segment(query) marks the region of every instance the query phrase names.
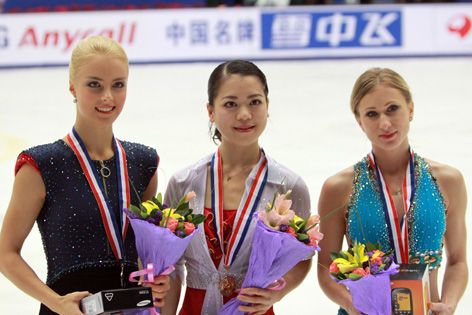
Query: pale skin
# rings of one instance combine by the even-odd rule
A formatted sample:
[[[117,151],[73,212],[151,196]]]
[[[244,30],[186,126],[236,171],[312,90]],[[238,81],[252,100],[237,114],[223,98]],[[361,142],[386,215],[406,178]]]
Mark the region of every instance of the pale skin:
[[[14,181],[11,199],[6,212],[0,236],[0,271],[19,288],[58,314],[77,315],[84,314],[80,311],[79,304],[80,300],[90,294],[89,292],[75,292],[62,296],[50,289],[38,276],[21,255],[21,249],[37,218],[45,201],[46,189],[40,173],[30,165],[26,164],[18,171]],[[126,98],[126,86],[128,74],[127,64],[122,60],[101,55],[96,55],[88,58],[87,62],[70,82],[70,91],[77,100],[77,112],[75,126],[93,160],[105,160],[111,158],[114,154],[112,143],[112,125],[121,112]],[[151,285],[156,306],[162,306],[164,298],[169,288],[169,280],[167,276],[157,277],[155,283]],[[157,188],[157,171],[152,178],[143,196],[144,201],[155,195]],[[23,213],[19,221],[17,213]]]
[[[254,76],[244,76],[232,74],[224,79],[216,96],[213,104],[208,104],[207,108],[210,121],[216,124],[222,136],[220,147],[223,169],[223,208],[229,210],[238,208],[245,189],[245,183],[249,174],[260,158],[260,148],[258,140],[266,125],[268,113],[268,101],[264,91],[263,86],[258,77]],[[287,283],[284,289],[276,291],[260,288],[242,288],[237,297],[240,301],[251,303],[247,306],[240,306],[240,310],[246,313],[257,315],[263,314],[292,290],[300,284],[307,274],[311,265],[311,260],[299,263],[283,277]],[[169,295],[168,306],[171,298],[175,306],[162,314],[175,314],[180,293],[180,283],[172,283]],[[205,207],[211,208],[211,199],[210,176],[208,172],[207,179],[205,201]]]
[[[378,163],[390,191],[394,191],[400,187],[408,162],[409,151],[408,132],[410,122],[413,117],[413,102],[408,103],[398,90],[383,85],[379,85],[362,98],[358,106],[357,122],[371,142]],[[468,279],[468,272],[466,258],[466,236],[465,215],[467,196],[464,180],[460,172],[456,168],[426,159],[431,167],[431,173],[435,178],[444,197],[447,211],[446,232],[444,237],[445,253],[447,262],[440,295],[438,284],[438,274],[437,270],[430,271],[431,299],[430,309],[437,315],[444,315],[453,314],[461,297],[465,290]],[[346,206],[352,191],[352,183],[354,175],[354,167],[350,167],[327,179],[322,188],[319,201],[319,210],[321,218],[333,209],[343,207],[328,219],[321,221],[320,230],[325,235],[319,246],[324,249],[319,253],[318,280],[320,285],[327,296],[336,303],[353,315],[361,315],[353,306],[351,296],[344,286],[333,281],[329,276],[328,268],[331,262],[330,253],[340,251],[342,246],[346,225],[345,218]],[[405,211],[400,195],[393,196],[395,205],[401,217]]]

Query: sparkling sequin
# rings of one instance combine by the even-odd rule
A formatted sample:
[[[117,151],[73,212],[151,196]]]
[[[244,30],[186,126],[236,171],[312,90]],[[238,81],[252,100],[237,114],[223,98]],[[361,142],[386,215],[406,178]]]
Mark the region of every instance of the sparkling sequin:
[[[435,269],[439,267],[442,259],[443,240],[446,227],[446,209],[443,197],[426,161],[415,154],[415,170],[416,192],[407,216],[410,260],[411,263],[429,263],[429,269]],[[353,190],[346,215],[346,235],[350,241],[357,240],[364,242],[369,241],[373,243],[380,242],[384,250],[390,250],[394,247],[390,243],[385,216],[375,172],[371,167],[367,157],[354,166]]]
[[[23,162],[30,164],[33,159],[42,176],[46,189],[46,197],[37,221],[38,226],[42,239],[48,267],[47,283],[51,284],[66,275],[88,268],[99,268],[116,266],[118,264],[109,245],[98,206],[75,155],[64,141],[59,140],[53,143],[37,146],[23,152],[17,162],[17,166]],[[138,203],[157,167],[158,158],[155,150],[139,144],[127,142],[121,142],[127,154],[128,171],[130,182],[130,193],[132,205]],[[116,179],[116,161],[114,157],[103,162],[111,171],[111,175],[105,181],[106,186],[115,215],[119,215],[121,211],[118,204],[118,189]],[[137,257],[133,231],[129,226],[125,244],[125,255],[124,266],[136,268]],[[93,161],[94,167],[98,172],[100,168],[99,161]]]

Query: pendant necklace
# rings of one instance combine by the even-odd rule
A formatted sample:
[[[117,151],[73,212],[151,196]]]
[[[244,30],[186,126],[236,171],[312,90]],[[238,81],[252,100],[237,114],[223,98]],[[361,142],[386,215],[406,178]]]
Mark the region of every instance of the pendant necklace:
[[[105,191],[105,195],[106,194],[108,198],[108,195],[107,188],[105,179],[109,177],[111,174],[111,170],[104,164],[103,160],[99,160],[100,166],[100,173],[102,177],[103,186]]]

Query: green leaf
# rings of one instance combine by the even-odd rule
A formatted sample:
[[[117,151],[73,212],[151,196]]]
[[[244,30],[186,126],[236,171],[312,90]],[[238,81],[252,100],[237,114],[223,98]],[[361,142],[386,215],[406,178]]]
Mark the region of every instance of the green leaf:
[[[182,215],[184,217],[186,217],[189,213],[189,209],[178,209],[180,210],[176,210],[175,213]]]
[[[343,253],[335,252],[331,252],[330,254],[331,260],[334,260],[338,258],[344,258],[345,255],[341,254]]]
[[[299,233],[301,234],[298,234],[297,238],[299,241],[303,241],[309,238],[307,234]]]
[[[163,210],[163,206],[161,200],[160,202],[159,198],[153,197],[152,196],[151,201],[155,203],[160,210]]]
[[[183,202],[181,201],[185,199],[182,199],[179,203],[176,208],[176,211],[189,209],[189,205],[188,202]]]
[[[189,209],[189,204],[187,203],[183,203],[185,204],[179,204],[175,211],[176,212],[180,214],[185,216],[187,213]]]
[[[205,215],[201,214],[196,214],[198,215],[194,215],[193,218],[192,223],[196,226],[206,220],[206,219]]]
[[[371,243],[370,241],[366,243],[366,250],[367,252],[371,252],[375,250],[381,250],[381,246],[380,242],[375,243]]]
[[[306,225],[306,221],[304,219],[303,221],[299,221],[298,223],[299,229],[304,229]]]
[[[354,273],[350,273],[348,277],[349,279],[353,280],[357,280],[361,278],[362,278],[362,276]]]
[[[157,214],[157,212],[160,210],[156,209],[153,209],[150,214],[151,217],[155,218]]]
[[[332,274],[335,278],[339,280],[343,280],[347,279],[346,275],[340,272],[336,273],[332,273]]]
[[[129,210],[138,215],[140,215],[142,211],[141,210],[141,209],[136,206],[132,205],[131,204]]]

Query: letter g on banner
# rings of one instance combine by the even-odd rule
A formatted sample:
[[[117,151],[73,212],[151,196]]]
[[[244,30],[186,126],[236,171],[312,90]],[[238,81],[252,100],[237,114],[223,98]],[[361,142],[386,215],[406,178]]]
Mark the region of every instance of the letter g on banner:
[[[8,47],[9,42],[8,37],[8,30],[6,26],[0,25],[0,49]]]

